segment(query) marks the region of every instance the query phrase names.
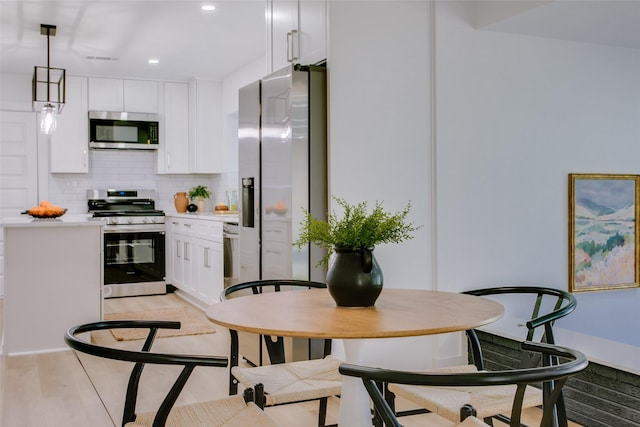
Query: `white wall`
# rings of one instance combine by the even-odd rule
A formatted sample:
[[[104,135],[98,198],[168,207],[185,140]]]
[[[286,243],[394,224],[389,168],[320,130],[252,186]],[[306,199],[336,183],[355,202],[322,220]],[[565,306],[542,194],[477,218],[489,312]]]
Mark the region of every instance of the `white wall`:
[[[470,23],[473,18],[457,2],[437,2],[437,149],[438,287],[454,291],[498,285],[544,285],[568,290],[568,193],[567,174],[572,173],[617,173],[640,174],[640,51],[636,50],[510,34],[475,30]],[[640,322],[640,291],[636,289],[578,294],[578,310],[558,325],[562,328],[610,339],[640,347],[640,336],[634,332]]]
[[[423,226],[412,240],[396,245],[376,246],[374,254],[382,267],[385,287],[432,289],[431,212],[431,159],[430,18],[430,3],[425,1],[349,1],[331,0],[329,4],[328,64],[329,108],[329,193],[353,202],[366,201],[372,206],[380,200],[388,210],[400,211],[408,201],[412,202],[411,221]],[[368,363],[420,368],[430,366],[431,341],[428,336],[408,339],[367,340],[363,353],[364,361]],[[391,347],[394,355],[391,361],[388,355]]]

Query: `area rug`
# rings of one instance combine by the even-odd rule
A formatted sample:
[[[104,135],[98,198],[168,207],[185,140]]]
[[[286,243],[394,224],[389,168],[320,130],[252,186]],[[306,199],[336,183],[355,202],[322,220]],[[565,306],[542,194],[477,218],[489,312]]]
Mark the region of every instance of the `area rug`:
[[[180,309],[170,309],[152,310],[141,312],[117,313],[105,314],[105,320],[160,320],[181,321],[181,329],[159,329],[156,338],[190,335],[211,334],[216,332],[215,327],[208,321],[199,317],[188,308],[182,308]],[[148,334],[148,329],[114,329],[110,330],[112,334],[117,341],[124,341],[145,339]]]

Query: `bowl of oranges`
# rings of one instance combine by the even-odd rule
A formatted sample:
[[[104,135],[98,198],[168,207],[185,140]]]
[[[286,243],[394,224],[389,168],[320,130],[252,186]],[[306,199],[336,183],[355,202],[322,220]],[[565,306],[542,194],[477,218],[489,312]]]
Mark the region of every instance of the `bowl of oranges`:
[[[33,207],[26,212],[30,215],[35,218],[58,218],[66,213],[67,209],[52,204],[48,201],[45,200],[40,202],[39,206]]]

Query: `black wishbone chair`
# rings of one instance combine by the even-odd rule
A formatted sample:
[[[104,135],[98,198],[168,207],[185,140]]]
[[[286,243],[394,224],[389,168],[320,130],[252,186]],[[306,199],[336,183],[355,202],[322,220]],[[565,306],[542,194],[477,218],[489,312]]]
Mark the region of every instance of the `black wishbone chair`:
[[[210,401],[174,407],[176,400],[196,366],[225,367],[229,364],[226,357],[216,357],[160,353],[151,352],[151,347],[159,329],[180,329],[180,321],[153,321],[119,320],[97,322],[74,326],[67,331],[64,338],[67,345],[76,351],[103,358],[125,361],[134,363],[127,386],[122,426],[133,427],[151,426],[156,427],[168,426],[235,427],[278,427],[277,423],[252,402],[255,398],[261,400],[260,386],[256,387],[256,395],[253,389],[247,389],[244,396],[232,396]],[[140,378],[145,364],[172,365],[184,366],[182,370],[161,404],[157,412],[136,415],[136,404]],[[137,328],[148,329],[149,333],[140,351],[126,350],[94,344],[79,337],[79,335],[95,331],[119,328]]]
[[[484,419],[486,423],[491,424],[491,417],[510,424],[509,417],[503,414],[511,407],[510,390],[501,386],[483,390],[477,389],[469,390],[458,387],[453,388],[413,387],[397,384],[388,385],[385,395],[390,405],[395,410],[394,398],[398,395],[425,409],[413,410],[395,413],[398,416],[409,415],[422,412],[435,412],[452,421],[460,421],[460,400],[469,394],[476,403],[475,408],[479,417]],[[568,292],[553,288],[530,286],[520,287],[495,287],[468,291],[463,293],[483,297],[510,295],[520,298],[528,298],[532,304],[530,313],[526,322],[526,335],[522,340],[554,344],[553,324],[557,320],[568,315],[575,310],[577,303],[575,296]],[[448,372],[471,372],[486,370],[479,338],[475,330],[466,331],[473,364],[446,368],[433,371]],[[532,386],[526,388],[522,406],[526,408],[545,405],[552,382],[545,384],[542,391]],[[518,367],[523,368],[537,365],[540,359],[540,354],[534,355],[523,351]],[[559,419],[566,418],[563,398],[560,394],[556,404]],[[557,363],[556,358],[551,357],[542,360],[551,364]]]
[[[230,329],[231,340],[230,363],[231,364],[229,389],[231,394],[237,394],[238,383],[250,388],[262,383],[264,390],[264,401],[255,400],[260,407],[301,402],[312,400],[319,400],[318,427],[325,427],[328,397],[341,395],[342,378],[337,369],[342,361],[330,355],[331,339],[324,340],[324,358],[293,362],[285,362],[284,343],[283,337],[263,336],[271,365],[252,367],[238,367],[239,340],[238,332]],[[300,280],[284,279],[282,280],[265,280],[241,283],[226,288],[220,296],[221,300],[266,292],[297,291],[313,288],[326,288],[326,284],[318,282]]]
[[[548,385],[549,391],[548,399],[544,407],[540,427],[549,427],[555,424],[556,418],[555,407],[561,396],[562,389],[568,378],[584,370],[588,365],[588,360],[584,354],[576,350],[548,344],[529,342],[525,341],[521,344],[523,352],[539,354],[544,361],[542,366],[510,370],[471,372],[464,373],[412,372],[384,369],[344,364],[339,369],[341,374],[361,378],[373,402],[376,413],[388,427],[402,427],[395,413],[383,395],[382,383],[418,387],[431,387],[437,389],[443,387],[459,387],[479,389],[490,387],[510,387],[512,391],[510,396],[511,406],[509,410],[511,418],[509,425],[513,427],[520,426],[525,392],[526,388],[534,384],[542,383]],[[460,405],[459,420],[451,426],[469,427],[490,425],[477,418],[476,409],[470,404]],[[560,419],[560,425],[567,426],[567,419]],[[552,365],[552,359],[559,361]],[[444,424],[437,422],[439,426]]]

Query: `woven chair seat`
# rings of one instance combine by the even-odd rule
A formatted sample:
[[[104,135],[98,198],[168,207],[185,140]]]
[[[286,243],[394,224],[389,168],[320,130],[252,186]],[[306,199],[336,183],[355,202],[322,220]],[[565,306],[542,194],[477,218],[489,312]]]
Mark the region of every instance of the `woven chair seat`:
[[[325,358],[247,368],[232,367],[232,375],[245,387],[252,387],[256,384],[263,384],[266,402],[268,406],[299,401],[318,399],[323,397],[341,394],[342,378],[338,371],[341,360],[330,355]]]
[[[181,406],[175,406],[170,413],[165,426],[170,427],[249,427],[278,427],[278,425],[271,417],[261,410],[252,402],[246,403],[240,394],[223,399]],[[152,427],[155,412],[137,415],[135,422],[127,423],[125,427]]]
[[[397,384],[389,384],[389,390],[395,394],[404,398],[430,411],[455,422],[460,422],[460,408],[466,404],[472,405],[477,411],[477,417],[481,419],[500,413],[507,413],[511,411],[514,397],[516,392],[516,385],[487,386],[477,387],[444,387],[428,386],[430,387]],[[530,407],[542,405],[543,401],[542,390],[527,385],[525,392],[523,407]],[[425,373],[469,373],[478,371],[474,365],[464,365],[458,366],[429,370]]]

